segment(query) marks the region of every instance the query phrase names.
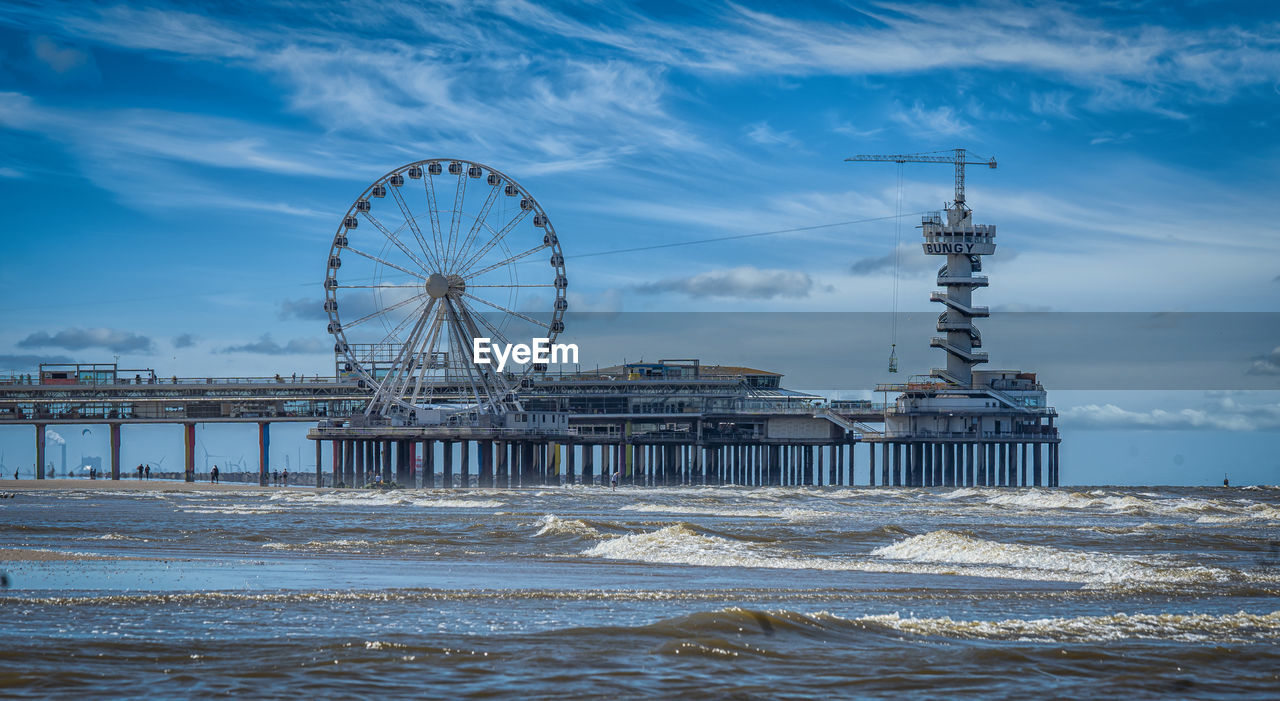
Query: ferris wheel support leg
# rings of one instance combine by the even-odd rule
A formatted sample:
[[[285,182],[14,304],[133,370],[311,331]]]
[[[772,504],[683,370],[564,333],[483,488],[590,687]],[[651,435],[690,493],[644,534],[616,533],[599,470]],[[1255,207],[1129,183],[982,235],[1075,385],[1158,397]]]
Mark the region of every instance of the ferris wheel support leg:
[[[460,444],[459,481],[458,487],[465,488],[469,486],[470,464],[470,457],[471,453],[470,448],[471,442],[468,440],[463,440]]]
[[[121,435],[122,425],[118,423],[109,425],[110,441],[111,479],[119,481],[120,477],[120,463]]]
[[[259,486],[268,486],[268,478],[270,471],[269,461],[270,455],[270,437],[269,422],[258,422],[259,462]],[[194,424],[189,424],[184,427],[193,437],[194,433]],[[193,481],[194,475],[189,470],[188,481]],[[192,443],[195,441],[187,441]]]
[[[446,440],[442,442],[442,456],[443,460],[441,474],[441,488],[448,489],[453,488],[453,441]]]

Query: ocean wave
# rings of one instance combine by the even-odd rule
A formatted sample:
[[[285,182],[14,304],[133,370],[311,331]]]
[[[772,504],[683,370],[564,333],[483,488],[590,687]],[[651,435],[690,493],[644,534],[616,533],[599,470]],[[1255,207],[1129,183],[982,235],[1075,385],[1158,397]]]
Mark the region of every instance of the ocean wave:
[[[1239,642],[1280,639],[1280,610],[1264,614],[1252,614],[1241,611],[1233,614],[1134,614],[1118,613],[1100,616],[1058,617],[1035,619],[1008,619],[995,621],[902,617],[897,614],[867,616],[847,621],[851,624],[872,624],[909,634],[955,638],[999,640],[1020,640],[1054,642],[1095,642],[1131,639],[1146,639],[1188,642]],[[815,615],[818,620],[840,618],[831,614]]]
[[[911,537],[870,551],[869,557],[805,555],[776,546],[703,532],[686,524],[676,524],[653,531],[630,534],[605,540],[582,552],[582,556],[663,564],[772,569],[802,569],[943,575],[1059,582],[1083,585],[1087,588],[1125,587],[1136,588],[1204,585],[1240,580],[1273,581],[1267,574],[1245,575],[1230,570],[1192,565],[1169,558],[1139,558],[1095,552],[1065,550],[1044,546],[1002,543],[944,530]]]
[[[546,514],[540,518],[537,523],[539,529],[534,536],[561,535],[592,539],[598,539],[604,537],[600,531],[580,519],[564,519],[552,514]]]
[[[871,555],[885,559],[945,565],[995,567],[1008,572],[1005,577],[1075,582],[1091,585],[1132,585],[1152,583],[1203,583],[1228,581],[1232,575],[1229,571],[1209,567],[1185,565],[1175,562],[1150,562],[1131,557],[1098,552],[1065,550],[1046,546],[1005,543],[978,538],[965,534],[940,529],[872,550]]]
[[[282,513],[286,510],[278,507],[266,506],[255,506],[248,505],[244,506],[212,507],[204,507],[180,509],[181,513],[202,514],[243,515],[251,515],[277,513]]]
[[[581,553],[583,556],[666,564],[679,564],[700,566],[781,569],[844,569],[842,563],[830,559],[797,557],[757,543],[702,533],[687,524],[675,524],[654,531],[623,535],[603,541]]]
[[[1211,515],[1204,515],[1197,518],[1195,523],[1206,524],[1245,523],[1254,521],[1271,522],[1280,522],[1280,508],[1266,504],[1255,503],[1232,515],[1227,516]]]
[[[779,519],[792,522],[809,522],[835,518],[848,517],[847,513],[801,507],[781,506],[773,510],[761,508],[759,504],[754,504],[750,507],[736,507],[731,505],[685,506],[642,502],[621,506],[618,510],[645,513],[658,513],[697,516],[740,518],[764,518]]]
[[[96,536],[86,539],[93,540],[110,540],[119,541],[146,542],[150,542],[149,540],[144,538],[114,533],[109,533]]]
[[[1002,493],[987,499],[986,503],[993,505],[1018,507],[1028,509],[1084,509],[1096,507],[1103,503],[1098,499],[1088,494],[1077,492],[1040,490],[1034,488],[1030,490],[1007,493]]]
[[[1139,613],[1029,619],[973,620],[903,616],[898,613],[873,615],[851,618],[824,611],[809,614],[788,610],[759,610],[731,607],[714,611],[697,612],[618,632],[631,635],[646,634],[673,640],[659,650],[672,654],[708,654],[715,656],[768,653],[767,649],[751,642],[758,636],[805,638],[824,643],[834,639],[859,640],[869,634],[908,635],[962,639],[1043,642],[1100,642],[1131,639],[1225,643],[1280,639],[1280,611],[1259,614],[1243,612],[1224,614]],[[711,641],[709,648],[680,644],[690,642],[706,645]]]
[[[370,490],[364,491],[351,490],[347,491],[313,494],[285,493],[272,495],[269,499],[274,502],[282,502],[294,504],[351,506],[411,506],[425,508],[498,508],[506,505],[504,501],[488,498],[474,498],[449,490],[405,490],[383,491]]]

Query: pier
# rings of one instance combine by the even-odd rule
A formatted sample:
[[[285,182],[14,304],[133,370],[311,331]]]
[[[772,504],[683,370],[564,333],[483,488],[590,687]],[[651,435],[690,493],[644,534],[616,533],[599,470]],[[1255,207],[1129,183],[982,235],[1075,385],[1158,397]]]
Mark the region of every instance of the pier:
[[[179,426],[184,440],[183,477],[195,481],[196,425],[203,423],[253,423],[258,429],[258,483],[269,483],[272,423],[306,422],[315,445],[315,486],[521,487],[578,484],[677,485],[956,487],[1058,486],[1060,437],[1046,392],[1033,371],[976,369],[989,360],[975,320],[989,316],[989,308],[973,304],[974,292],[989,285],[981,259],[996,252],[996,225],[976,224],[965,201],[964,165],[996,166],[996,161],[970,161],[964,149],[929,154],[854,156],[851,161],[948,163],[955,167],[955,200],[921,221],[924,254],[945,257],[930,299],[943,305],[930,346],[944,351],[947,366],[873,389],[884,401],[834,401],[781,387],[782,373],[748,367],[705,364],[699,359],[666,359],[566,373],[536,362],[502,372],[472,355],[493,338],[507,346],[506,324],[523,324],[550,346],[564,332],[569,280],[558,234],[543,207],[510,176],[483,164],[457,159],[428,159],[401,166],[376,180],[351,203],[326,251],[322,306],[335,347],[332,377],[182,378],[107,364],[41,365],[36,373],[0,378],[0,424],[33,426],[38,479],[45,476],[46,429],[61,424],[107,425],[110,439],[110,478],[121,479],[120,453],[126,425],[162,423]],[[549,310],[539,317],[516,310],[514,299],[523,287],[550,296]],[[548,257],[542,271],[517,274],[513,266],[540,251]],[[501,199],[504,222],[483,225]],[[419,198],[428,216],[420,221],[406,198]],[[436,195],[437,182],[454,196],[452,209]],[[364,324],[375,319],[388,331],[382,335]],[[484,197],[465,200],[468,185]],[[865,444],[863,467],[854,460]],[[888,372],[899,371],[892,353]]]

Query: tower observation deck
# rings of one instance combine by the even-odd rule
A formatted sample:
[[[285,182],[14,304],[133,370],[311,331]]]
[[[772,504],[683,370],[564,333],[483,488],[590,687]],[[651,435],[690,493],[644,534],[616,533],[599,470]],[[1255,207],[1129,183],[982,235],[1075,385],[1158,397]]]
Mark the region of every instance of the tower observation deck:
[[[965,202],[964,165],[983,165],[996,169],[996,159],[970,161],[965,148],[933,153],[855,156],[845,160],[908,163],[949,163],[955,166],[955,197],[943,210],[922,218],[923,253],[945,258],[935,280],[942,290],[931,292],[930,300],[943,306],[935,328],[941,335],[930,338],[930,346],[945,351],[946,364],[904,384],[881,384],[875,391],[899,393],[891,405],[886,402],[884,434],[877,439],[883,444],[883,483],[910,486],[1057,486],[1059,435],[1054,423],[1056,411],[1048,405],[1046,392],[1033,373],[1016,370],[975,370],[989,360],[975,319],[990,317],[989,307],[974,305],[974,291],[990,284],[982,272],[982,258],[996,253],[996,225],[974,224],[973,213]]]

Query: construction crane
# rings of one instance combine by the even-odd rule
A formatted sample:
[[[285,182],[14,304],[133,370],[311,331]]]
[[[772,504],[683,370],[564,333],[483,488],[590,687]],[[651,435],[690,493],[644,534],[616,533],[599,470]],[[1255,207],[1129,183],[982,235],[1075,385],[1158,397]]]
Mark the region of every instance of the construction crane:
[[[964,147],[955,149],[913,154],[857,155],[844,160],[852,162],[934,163],[951,163],[955,167],[955,203],[957,207],[965,208],[965,165],[985,165],[992,169],[997,167],[996,159],[972,161],[966,160],[968,156]]]

